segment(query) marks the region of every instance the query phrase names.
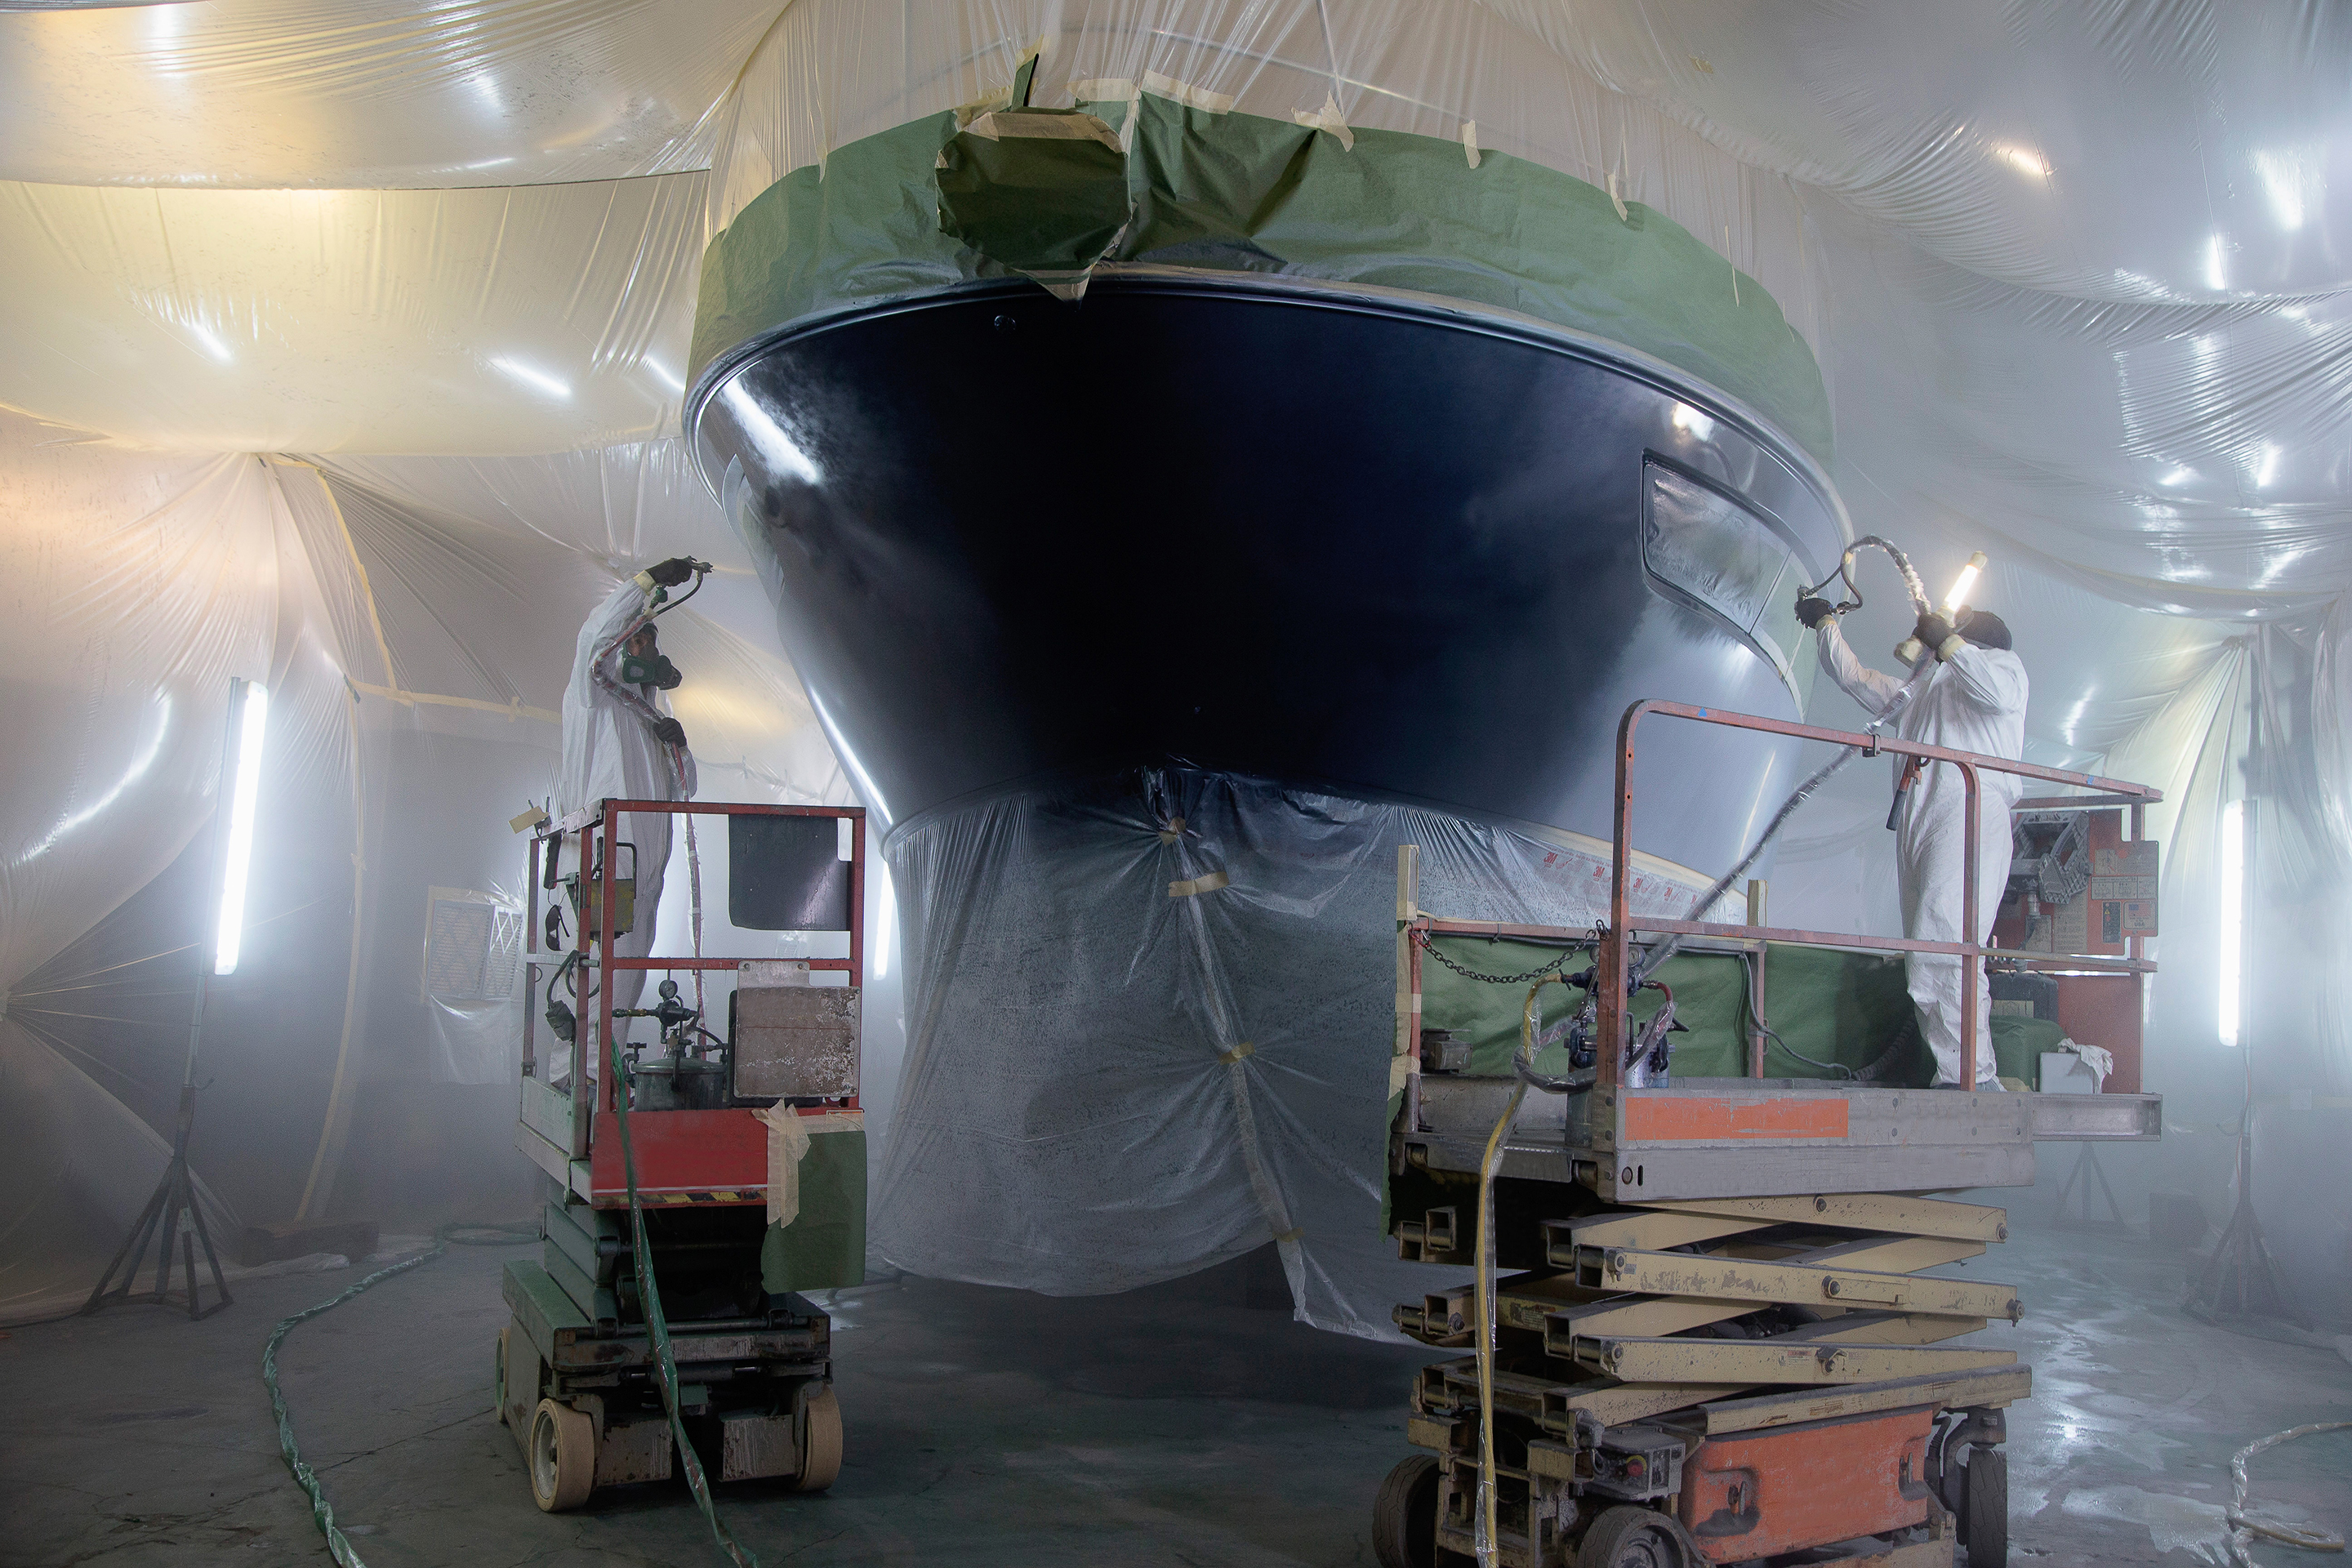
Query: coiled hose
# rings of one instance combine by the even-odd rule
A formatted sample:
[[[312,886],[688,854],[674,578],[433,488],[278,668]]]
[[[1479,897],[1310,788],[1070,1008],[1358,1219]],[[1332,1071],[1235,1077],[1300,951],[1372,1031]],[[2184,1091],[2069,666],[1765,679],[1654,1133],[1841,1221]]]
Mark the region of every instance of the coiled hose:
[[[2233,1497],[2227,1517],[2231,1529],[2227,1540],[2231,1560],[2240,1568],[2255,1568],[2249,1552],[2255,1535],[2292,1547],[2316,1552],[2343,1552],[2347,1547],[2343,1538],[2313,1527],[2254,1515],[2246,1511],[2250,1483],[2246,1467],[2251,1457],[2285,1442],[2323,1432],[2352,1428],[2352,1422],[2324,1422],[2305,1425],[2266,1436],[2238,1451],[2232,1460]]]

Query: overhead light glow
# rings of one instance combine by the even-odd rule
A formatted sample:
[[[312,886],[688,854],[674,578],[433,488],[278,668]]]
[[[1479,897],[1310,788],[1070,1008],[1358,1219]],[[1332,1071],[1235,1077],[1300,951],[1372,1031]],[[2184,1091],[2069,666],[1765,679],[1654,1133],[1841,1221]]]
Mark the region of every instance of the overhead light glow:
[[[2224,264],[2224,241],[2220,234],[2210,236],[2205,257],[2206,282],[2214,290],[2225,290],[2229,288]]]
[[[194,322],[182,322],[182,326],[209,355],[224,364],[233,363],[234,355],[226,343],[216,335],[202,325]]]
[[[895,894],[887,871],[881,874],[876,936],[872,949],[871,974],[876,981],[887,977],[898,944],[897,916]]]
[[[1988,561],[1984,552],[1974,552],[1958,574],[1943,603],[1942,613],[1948,620],[1966,605],[1968,597]]]
[[[1997,157],[2021,173],[2031,176],[2046,180],[2052,173],[2051,167],[2040,154],[2028,148],[2013,144],[1999,144],[1993,149]]]
[[[2165,487],[2177,487],[2191,481],[2199,478],[2197,471],[2186,466],[2176,466],[2172,470],[2159,479],[2158,482]]]
[[[2242,802],[2231,801],[2222,808],[2221,826],[2221,930],[2220,933],[2218,1030],[2222,1046],[2235,1048],[2240,1043],[2242,1017],[2242,975],[2243,918],[2245,901]]]
[[[258,683],[244,682],[233,734],[235,741],[234,776],[227,836],[222,868],[222,890],[215,940],[214,974],[226,976],[235,972],[239,957],[267,718],[268,692]]]
[[[1716,423],[1712,417],[1687,405],[1677,402],[1670,420],[1675,428],[1700,441],[1711,440]]]
[[[675,392],[682,393],[685,389],[682,378],[659,360],[647,356],[640,360],[640,364],[660,382]]]
[[[2276,477],[2281,456],[2280,447],[2273,443],[2265,443],[2255,476],[2256,488],[2268,488]]]
[[[566,400],[572,396],[572,389],[570,384],[544,372],[509,357],[501,356],[489,361],[492,366],[511,377],[551,396]]]
[[[2282,228],[2290,232],[2300,230],[2305,220],[2302,154],[2294,151],[2256,152],[2252,157],[2273,214]]]

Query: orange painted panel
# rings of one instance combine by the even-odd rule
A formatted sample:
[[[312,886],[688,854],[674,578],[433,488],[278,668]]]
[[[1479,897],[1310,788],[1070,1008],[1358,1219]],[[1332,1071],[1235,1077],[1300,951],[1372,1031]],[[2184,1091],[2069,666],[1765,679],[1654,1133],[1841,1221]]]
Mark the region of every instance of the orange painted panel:
[[[1925,1480],[1926,1452],[1934,1410],[1923,1407],[1706,1440],[1685,1462],[1678,1510],[1710,1562],[1728,1563],[1925,1524],[1939,1508]]]
[[[1849,1102],[1843,1097],[1743,1102],[1727,1099],[1643,1094],[1629,1090],[1624,1099],[1624,1138],[1635,1141],[1842,1138],[1849,1135]]]

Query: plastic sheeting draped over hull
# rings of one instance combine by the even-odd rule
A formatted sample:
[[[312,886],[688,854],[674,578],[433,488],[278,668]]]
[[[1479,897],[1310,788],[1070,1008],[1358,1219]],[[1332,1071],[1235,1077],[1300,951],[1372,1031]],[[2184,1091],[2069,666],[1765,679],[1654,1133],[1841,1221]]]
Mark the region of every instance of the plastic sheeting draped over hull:
[[[1614,729],[1629,701],[1656,695],[1793,717],[1802,675],[1769,610],[1835,560],[1843,520],[1811,463],[1728,399],[1624,352],[1533,322],[1392,292],[1107,268],[1076,308],[1024,284],[983,284],[803,325],[723,364],[700,397],[695,449],[778,599],[783,641],[846,768],[881,817],[907,921],[912,999],[908,1076],[887,1156],[876,1235],[887,1257],[918,1270],[1072,1292],[1121,1289],[1279,1241],[1302,1316],[1330,1328],[1382,1334],[1393,1289],[1378,1217],[1391,1047],[1395,846],[1418,842],[1444,864],[1423,902],[1446,912],[1584,925],[1604,913]],[[1685,868],[1727,865],[1790,782],[1792,746],[1663,722],[1643,735],[1637,844]],[[1694,506],[1745,515],[1770,595],[1736,581],[1752,559],[1693,561],[1674,522]],[[1683,912],[1706,873],[1645,867],[1645,907]],[[1510,819],[1561,825],[1583,838],[1475,825]]]
[[[912,978],[908,1057],[877,1194],[874,1243],[891,1261],[919,1272],[1066,1294],[1113,1292],[1172,1278],[1276,1241],[1300,1318],[1326,1329],[1391,1339],[1390,1308],[1433,1288],[1427,1268],[1398,1261],[1381,1225],[1394,1016],[1396,846],[1420,846],[1422,902],[1454,916],[1584,926],[1606,911],[1605,847],[1478,825],[1424,808],[1379,804],[1176,767],[1053,783],[921,818],[889,842]],[[1701,881],[1649,866],[1641,873],[1635,903],[1646,912],[1683,911]]]

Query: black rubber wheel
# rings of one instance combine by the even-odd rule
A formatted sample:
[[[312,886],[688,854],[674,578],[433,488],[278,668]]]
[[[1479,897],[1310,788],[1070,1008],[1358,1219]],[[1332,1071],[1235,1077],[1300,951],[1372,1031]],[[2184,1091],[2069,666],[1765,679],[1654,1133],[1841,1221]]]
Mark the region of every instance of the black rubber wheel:
[[[1435,1568],[1437,1558],[1435,1533],[1439,1483],[1439,1463],[1429,1455],[1415,1455],[1402,1461],[1383,1480],[1375,1500],[1373,1514],[1373,1544],[1381,1568]]]
[[[1962,1539],[1966,1548],[1968,1568],[2005,1568],[2008,1557],[2008,1495],[2006,1453],[1999,1447],[1979,1445],[1972,1449],[1965,1469],[1964,1494],[1965,1509],[1961,1523]]]
[[[1704,1562],[1688,1534],[1673,1517],[1651,1509],[1626,1505],[1609,1508],[1588,1530],[1575,1557],[1576,1568],[1700,1568]]]

